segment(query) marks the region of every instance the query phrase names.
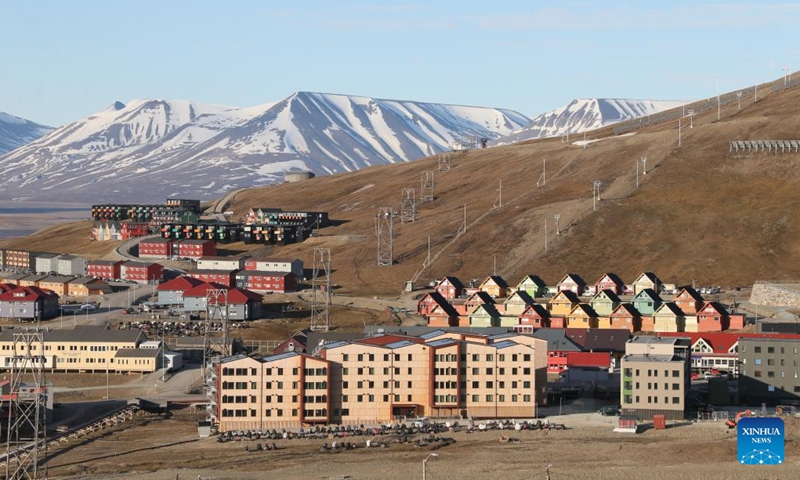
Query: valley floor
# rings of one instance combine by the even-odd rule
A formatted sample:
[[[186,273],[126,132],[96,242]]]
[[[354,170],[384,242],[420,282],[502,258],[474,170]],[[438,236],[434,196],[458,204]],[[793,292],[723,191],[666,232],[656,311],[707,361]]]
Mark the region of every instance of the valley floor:
[[[469,434],[462,432],[441,434],[456,439],[455,444],[435,450],[439,457],[427,460],[427,479],[545,479],[545,468],[551,464],[551,479],[618,479],[622,480],[711,479],[800,478],[800,444],[796,440],[798,425],[792,419],[786,422],[786,463],[779,466],[744,466],[737,463],[736,433],[720,422],[696,423],[660,431],[650,430],[637,435],[611,432],[616,419],[593,414],[566,415],[562,420],[571,429],[564,431],[492,431]],[[204,418],[200,413],[177,412],[169,417],[140,416],[134,422],[97,433],[76,443],[52,450],[48,467],[49,478],[192,479],[200,478],[227,479],[280,478],[285,479],[347,478],[352,479],[407,479],[421,477],[422,460],[435,451],[430,448],[392,443],[393,436],[378,436],[377,441],[389,444],[386,448],[363,448],[366,437],[352,438],[361,447],[350,451],[321,452],[319,447],[328,440],[298,440],[276,441],[279,451],[253,451],[256,444],[265,440],[218,443],[215,438],[197,439],[195,421]],[[518,439],[518,443],[500,443],[500,434]],[[246,444],[251,452],[243,451]]]

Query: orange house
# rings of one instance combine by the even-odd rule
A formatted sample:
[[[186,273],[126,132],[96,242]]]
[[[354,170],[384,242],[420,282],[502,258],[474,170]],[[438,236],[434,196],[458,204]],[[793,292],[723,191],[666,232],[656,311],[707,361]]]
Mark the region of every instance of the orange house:
[[[548,308],[552,316],[566,316],[570,314],[575,307],[580,303],[578,296],[574,292],[566,290],[562,290],[552,297],[548,303]]]
[[[700,294],[691,287],[684,287],[675,298],[673,302],[681,311],[684,315],[693,315],[698,312],[704,303],[704,300]]]
[[[610,318],[611,322],[611,328],[616,329],[628,329],[631,333],[639,331],[642,329],[641,318],[639,314],[631,304],[623,303],[618,306],[612,313]]]
[[[460,324],[459,319],[460,318],[458,314],[452,306],[445,302],[444,303],[435,305],[428,314],[428,327],[443,327],[456,326]],[[467,325],[469,322],[469,317],[465,317]]]
[[[491,275],[479,285],[479,290],[487,293],[494,298],[501,298],[507,296],[509,286],[505,280],[500,275]]]
[[[641,318],[641,332],[655,332],[655,317],[649,315],[644,317],[644,314]]]
[[[598,328],[598,315],[589,304],[581,303],[574,307],[574,308],[567,317],[567,328]]]
[[[719,332],[728,329],[728,313],[723,307],[716,302],[708,302],[697,312],[698,332]]]

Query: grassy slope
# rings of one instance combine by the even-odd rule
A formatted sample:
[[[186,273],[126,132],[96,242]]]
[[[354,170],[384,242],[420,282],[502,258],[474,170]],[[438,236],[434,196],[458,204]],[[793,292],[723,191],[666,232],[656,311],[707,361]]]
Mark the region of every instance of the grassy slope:
[[[410,163],[375,167],[348,174],[317,178],[306,182],[248,190],[236,196],[231,208],[239,216],[251,207],[272,206],[287,209],[328,210],[332,219],[346,222],[320,231],[322,235],[300,244],[276,249],[275,256],[298,256],[311,267],[314,246],[331,247],[335,283],[343,285],[343,291],[366,295],[397,293],[423,264],[428,235],[433,243],[434,263],[420,276],[420,282],[452,273],[464,279],[490,274],[495,256],[498,272],[513,282],[526,273],[536,273],[552,284],[572,270],[591,282],[610,269],[630,281],[643,270],[654,270],[666,281],[729,285],[750,283],[757,278],[800,278],[800,265],[793,261],[798,253],[800,228],[793,208],[800,194],[794,186],[800,154],[729,156],[727,141],[737,139],[798,139],[800,89],[762,98],[756,106],[744,98],[741,112],[734,105],[723,110],[723,119],[716,122],[716,111],[694,117],[694,129],[684,129],[683,146],[677,148],[677,124],[667,124],[643,130],[635,135],[602,139],[585,149],[553,139],[452,155],[453,170],[436,173],[435,202],[418,206],[420,220],[408,225],[395,221],[394,255],[397,265],[377,268],[374,215],[379,207],[400,208],[402,187],[415,187],[419,193],[420,175],[426,170],[437,170],[436,157]],[[52,241],[37,234],[15,246],[53,251]],[[647,156],[648,175],[641,177],[642,188],[635,190],[635,160]],[[603,180],[599,211],[592,212],[592,181]],[[466,203],[469,227],[466,234],[454,239]],[[537,189],[543,157],[547,159],[547,185]],[[493,211],[499,180],[503,181],[503,208]],[[76,253],[102,255],[75,242],[68,246]],[[556,236],[552,215],[561,214],[561,236]],[[548,220],[548,251],[544,251],[544,220]],[[86,222],[74,234],[84,239],[89,228]],[[589,134],[591,139],[610,134],[610,128]]]

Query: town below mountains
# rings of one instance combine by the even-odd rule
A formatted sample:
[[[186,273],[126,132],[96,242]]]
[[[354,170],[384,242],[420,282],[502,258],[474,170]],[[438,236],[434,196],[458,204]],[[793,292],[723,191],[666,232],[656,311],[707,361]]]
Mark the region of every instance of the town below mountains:
[[[0,115],[0,168],[6,173],[0,183],[0,199],[84,202],[109,201],[124,197],[131,201],[180,196],[211,199],[240,188],[282,183],[286,172],[309,171],[319,176],[349,172],[376,165],[411,161],[436,154],[487,143],[500,144],[572,134],[655,113],[676,106],[681,102],[636,100],[581,99],[532,119],[515,110],[380,99],[359,96],[304,92],[297,92],[278,102],[243,108],[204,104],[189,101],[148,99],[114,103],[106,109],[55,129],[4,114]]]

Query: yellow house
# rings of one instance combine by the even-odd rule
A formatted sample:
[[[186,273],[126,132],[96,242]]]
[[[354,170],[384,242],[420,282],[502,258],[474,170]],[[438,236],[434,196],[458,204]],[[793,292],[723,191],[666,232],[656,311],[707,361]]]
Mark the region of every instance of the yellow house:
[[[548,301],[548,309],[551,313],[551,315],[562,316],[568,316],[580,302],[578,297],[573,291],[560,291]]]
[[[654,332],[683,332],[685,327],[684,319],[684,315],[676,305],[670,302],[665,302],[654,312]]]
[[[69,292],[70,282],[76,277],[55,275],[52,275],[42,279],[38,283],[39,288],[51,290],[60,296],[66,296],[70,294]]]
[[[509,286],[505,280],[499,275],[491,275],[479,285],[479,290],[487,293],[494,298],[498,298],[507,297]]]
[[[604,329],[611,329],[612,327],[611,321],[611,317],[609,316],[598,316],[597,319],[597,328]]]
[[[18,286],[26,286],[30,287],[32,286],[39,287],[39,282],[47,277],[47,275],[28,275],[18,280]]]
[[[86,297],[92,295],[101,295],[112,292],[111,287],[104,281],[89,277],[77,277],[70,281],[68,285],[69,295],[76,297]]]
[[[524,312],[527,307],[535,303],[534,299],[525,291],[519,290],[510,295],[504,302],[504,314],[517,316]]]
[[[577,304],[567,316],[567,328],[598,328],[598,318],[597,314],[589,304]]]

